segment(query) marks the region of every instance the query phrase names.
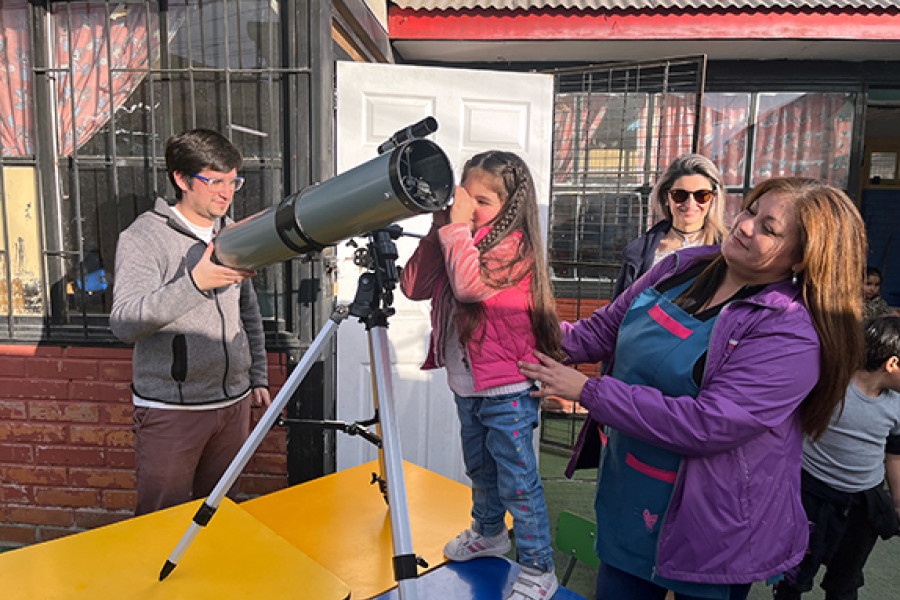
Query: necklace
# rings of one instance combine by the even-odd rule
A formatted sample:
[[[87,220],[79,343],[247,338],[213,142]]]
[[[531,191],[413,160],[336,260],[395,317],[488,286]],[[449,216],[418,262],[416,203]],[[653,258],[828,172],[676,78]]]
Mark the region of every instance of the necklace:
[[[693,231],[685,231],[678,228],[673,225],[672,224],[671,229],[675,234],[682,238],[681,247],[686,247],[696,240],[694,240],[689,237],[701,232],[703,227],[697,229]]]

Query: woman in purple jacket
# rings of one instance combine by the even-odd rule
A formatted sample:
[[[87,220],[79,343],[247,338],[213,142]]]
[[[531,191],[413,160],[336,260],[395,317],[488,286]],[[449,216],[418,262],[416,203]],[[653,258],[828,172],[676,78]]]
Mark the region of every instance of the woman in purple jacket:
[[[701,598],[743,600],[752,583],[778,574],[800,562],[807,547],[808,525],[800,500],[800,472],[803,432],[817,436],[825,430],[862,352],[858,280],[863,271],[866,242],[863,223],[853,203],[838,189],[806,179],[782,178],[765,181],[750,192],[723,245],[685,249],[659,263],[610,304],[575,324],[563,324],[563,348],[572,364],[611,361],[610,375],[592,379],[537,352],[541,364],[519,363],[523,375],[544,382],[538,396],[555,395],[580,402],[589,412],[568,471],[600,463],[595,505],[598,527],[596,550],[601,560],[596,599],[662,600],[670,589],[678,600]]]

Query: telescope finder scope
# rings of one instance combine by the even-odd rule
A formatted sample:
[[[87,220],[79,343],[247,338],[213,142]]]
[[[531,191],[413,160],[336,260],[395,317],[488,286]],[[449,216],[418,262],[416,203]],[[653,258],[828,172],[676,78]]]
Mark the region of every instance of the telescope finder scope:
[[[386,227],[396,221],[419,214],[442,210],[450,204],[454,187],[452,166],[447,156],[434,142],[424,139],[411,139],[373,159],[325,182],[313,185],[284,199],[277,205],[250,216],[223,229],[215,238],[214,258],[221,264],[235,268],[254,270],[289,259],[299,254],[314,252],[344,239]]]

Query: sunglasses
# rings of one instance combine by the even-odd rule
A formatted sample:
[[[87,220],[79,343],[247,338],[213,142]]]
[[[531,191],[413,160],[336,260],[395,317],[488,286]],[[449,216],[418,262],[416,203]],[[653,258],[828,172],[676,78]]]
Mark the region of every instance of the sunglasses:
[[[681,189],[672,189],[668,192],[670,197],[676,204],[681,204],[685,202],[692,196],[697,204],[703,205],[711,201],[716,193],[712,190],[704,190],[704,189],[693,191],[693,192]]]

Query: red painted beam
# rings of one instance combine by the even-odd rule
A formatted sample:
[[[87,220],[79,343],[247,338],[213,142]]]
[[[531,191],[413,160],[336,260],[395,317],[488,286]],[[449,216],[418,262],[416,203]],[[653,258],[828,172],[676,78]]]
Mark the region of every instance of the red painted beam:
[[[815,12],[781,10],[777,11],[711,12],[704,13],[615,11],[605,12],[579,12],[563,9],[522,10],[472,9],[449,11],[417,11],[390,6],[388,15],[389,37],[393,40],[470,40],[474,41],[547,40],[657,40],[684,39],[713,40],[750,39],[837,40],[900,41],[900,10],[879,11],[837,10]]]

